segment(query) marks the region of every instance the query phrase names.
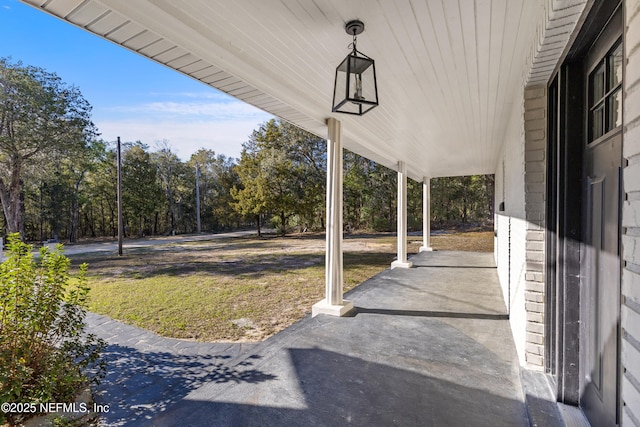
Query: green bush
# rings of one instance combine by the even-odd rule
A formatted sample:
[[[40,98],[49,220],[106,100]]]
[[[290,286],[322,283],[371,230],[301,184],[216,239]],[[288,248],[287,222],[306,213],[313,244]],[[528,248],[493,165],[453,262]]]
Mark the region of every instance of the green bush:
[[[54,251],[42,247],[38,261],[34,259],[31,246],[21,242],[19,234],[12,234],[8,240],[9,258],[0,265],[0,402],[34,403],[71,402],[81,388],[99,380],[104,374],[104,367],[99,358],[104,342],[93,335],[84,333],[85,326],[86,302],[89,290],[86,284],[87,264],[82,264],[78,276],[72,278],[69,273],[70,260],[62,254],[62,245],[58,245]],[[20,422],[21,414],[0,414],[0,421]]]

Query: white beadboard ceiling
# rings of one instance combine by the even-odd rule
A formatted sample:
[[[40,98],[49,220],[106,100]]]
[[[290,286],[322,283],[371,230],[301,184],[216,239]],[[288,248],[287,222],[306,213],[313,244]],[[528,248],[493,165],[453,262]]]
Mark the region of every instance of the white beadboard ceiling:
[[[548,55],[541,55],[546,20],[558,9],[571,11],[565,33],[570,34],[581,11],[581,0],[102,0],[22,0],[28,4],[56,16],[322,136],[326,137],[325,118],[333,116],[343,121],[343,146],[393,169],[399,161],[406,161],[409,176],[414,178],[493,173],[512,109],[522,109],[522,89],[531,78],[532,66],[540,56],[548,68]],[[358,18],[366,24],[365,32],[358,37],[358,49],[376,60],[380,106],[361,117],[330,113],[335,68],[348,52],[349,37],[344,30],[345,22]],[[559,52],[565,49],[553,40],[552,48]]]

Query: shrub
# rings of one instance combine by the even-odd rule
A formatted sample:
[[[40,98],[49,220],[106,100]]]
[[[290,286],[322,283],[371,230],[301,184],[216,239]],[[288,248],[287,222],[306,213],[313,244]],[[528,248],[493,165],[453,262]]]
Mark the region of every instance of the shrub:
[[[62,254],[62,245],[58,245],[55,250],[41,248],[39,260],[34,259],[31,246],[21,242],[19,234],[12,234],[8,240],[9,258],[0,265],[0,402],[34,403],[71,402],[81,388],[99,380],[104,374],[104,367],[98,358],[105,342],[85,332],[86,302],[89,290],[86,284],[87,264],[82,265],[76,278],[69,275],[70,260]],[[0,421],[19,422],[21,414],[0,414]]]

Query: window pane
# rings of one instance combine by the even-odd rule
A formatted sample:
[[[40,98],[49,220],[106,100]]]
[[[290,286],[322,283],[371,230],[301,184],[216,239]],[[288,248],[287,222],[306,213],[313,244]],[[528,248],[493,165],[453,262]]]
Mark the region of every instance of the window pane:
[[[605,68],[603,63],[592,73],[591,80],[591,95],[590,99],[591,101],[591,105],[597,104],[603,97],[605,93],[604,80],[605,74],[604,72]]]
[[[592,125],[591,129],[592,129],[590,141],[592,141],[598,138],[604,134],[604,102],[595,108],[592,112]]]
[[[607,131],[608,131],[622,124],[622,93],[621,89],[619,89],[607,97],[608,106],[608,110]]]
[[[621,44],[620,43],[610,55],[609,54],[608,63],[609,70],[608,77],[608,82],[607,89],[610,90],[616,87],[622,80],[622,57],[623,53]]]

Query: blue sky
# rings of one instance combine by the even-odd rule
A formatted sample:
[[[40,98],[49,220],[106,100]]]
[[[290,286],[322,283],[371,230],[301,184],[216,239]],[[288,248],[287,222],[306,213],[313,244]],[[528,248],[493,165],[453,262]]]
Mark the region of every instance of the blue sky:
[[[239,157],[241,146],[254,129],[272,117],[266,113],[174,71],[15,0],[0,0],[0,57],[11,58],[11,62],[41,67],[60,76],[65,83],[77,86],[93,108],[92,117],[104,140],[113,142],[119,135],[123,141],[139,140],[153,148],[165,139],[182,160],[187,160],[193,152],[202,147],[233,157]]]

